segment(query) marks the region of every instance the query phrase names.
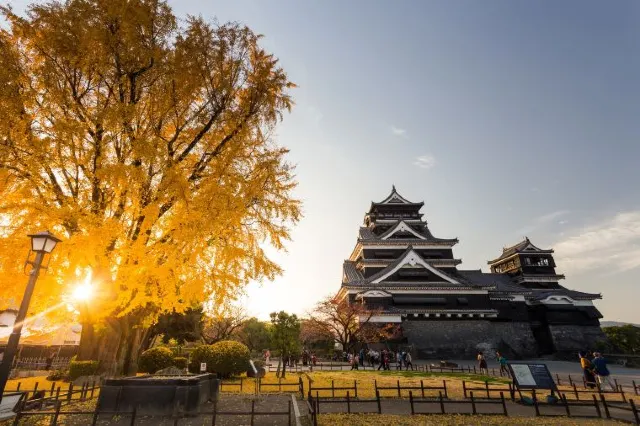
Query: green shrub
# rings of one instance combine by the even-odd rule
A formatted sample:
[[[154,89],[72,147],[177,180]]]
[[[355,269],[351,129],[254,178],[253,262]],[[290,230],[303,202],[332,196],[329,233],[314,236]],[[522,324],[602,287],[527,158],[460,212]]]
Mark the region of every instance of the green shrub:
[[[171,350],[165,347],[156,347],[144,351],[141,355],[138,364],[138,371],[145,373],[153,373],[173,365],[173,354]]]
[[[186,368],[188,363],[188,359],[185,357],[174,357],[173,360],[173,365],[178,368],[182,369]]]
[[[51,381],[57,381],[66,380],[68,377],[68,372],[63,370],[55,370],[50,373],[46,378],[46,380]]]
[[[69,371],[68,376],[70,381],[73,381],[82,376],[91,376],[96,374],[98,370],[99,366],[99,361],[91,361],[93,360],[85,361],[78,361],[72,360],[69,365]]]
[[[204,345],[196,348],[191,355],[192,362],[190,366],[192,372],[199,372],[200,362],[207,362],[207,372],[215,372],[222,378],[241,373],[246,372],[250,355],[248,347],[240,342],[232,341],[221,341],[209,346]]]
[[[214,372],[213,367],[213,352],[212,345],[201,345],[196,347],[191,353],[190,359],[189,370],[192,373],[200,373],[200,363],[207,363],[207,372]]]

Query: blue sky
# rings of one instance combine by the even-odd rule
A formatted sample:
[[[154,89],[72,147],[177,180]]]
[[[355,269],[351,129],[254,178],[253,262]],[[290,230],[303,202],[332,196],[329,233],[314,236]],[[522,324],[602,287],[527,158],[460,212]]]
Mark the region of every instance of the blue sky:
[[[435,236],[461,239],[453,253],[464,260],[461,268],[487,270],[486,262],[526,235],[538,246],[555,248],[559,272],[567,274],[566,287],[604,295],[597,304],[607,320],[640,322],[636,306],[640,277],[640,2],[634,1],[411,1],[218,1],[170,0],[177,15],[196,14],[221,21],[238,21],[265,35],[263,44],[276,55],[299,88],[295,90],[296,107],[278,129],[278,142],[291,149],[290,160],[296,164],[299,186],[295,194],[304,201],[305,218],[294,230],[288,253],[275,256],[286,272],[273,282],[252,285],[245,303],[250,312],[262,317],[281,309],[304,314],[318,299],[339,289],[342,263],[356,243],[357,229],[371,200],[385,199],[393,183],[405,198],[426,201],[423,211]],[[20,9],[25,2],[11,2]]]

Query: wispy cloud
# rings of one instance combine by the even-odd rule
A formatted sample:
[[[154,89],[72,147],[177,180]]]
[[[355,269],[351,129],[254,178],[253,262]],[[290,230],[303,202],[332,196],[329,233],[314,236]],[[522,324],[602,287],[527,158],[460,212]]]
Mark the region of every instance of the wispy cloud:
[[[416,158],[413,164],[421,168],[425,169],[429,169],[435,166],[436,162],[435,158],[431,155],[427,154],[428,155],[423,155]]]
[[[554,247],[558,259],[557,263],[561,265],[564,271],[577,274],[592,271],[600,268],[609,272],[620,272],[640,267],[640,211],[633,211],[620,213],[596,225],[589,226],[571,233],[566,232],[566,237],[557,242]]]
[[[518,230],[516,233],[521,236],[525,236],[525,235],[530,233],[537,229],[547,227],[552,224],[557,222],[559,224],[566,224],[568,220],[557,220],[562,217],[567,215],[571,212],[568,210],[557,210],[537,217],[527,226]]]
[[[407,135],[407,130],[402,128],[397,127],[392,125],[391,128],[391,132],[396,136],[402,137],[406,137]]]

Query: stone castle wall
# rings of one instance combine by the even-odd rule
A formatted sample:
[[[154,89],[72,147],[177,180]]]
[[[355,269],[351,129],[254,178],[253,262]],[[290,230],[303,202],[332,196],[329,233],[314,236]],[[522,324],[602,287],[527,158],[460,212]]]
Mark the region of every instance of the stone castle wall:
[[[537,345],[530,326],[528,322],[493,322],[485,320],[453,321],[406,321],[402,323],[403,333],[409,344],[415,347],[417,356],[422,359],[474,359],[480,349],[489,357],[493,357],[496,351],[502,352],[506,357],[513,359],[533,357],[537,356]]]
[[[555,348],[557,352],[566,353],[572,352],[574,356],[578,352],[584,350],[596,350],[598,342],[603,343],[607,341],[606,337],[600,326],[560,325],[549,325],[549,328]]]

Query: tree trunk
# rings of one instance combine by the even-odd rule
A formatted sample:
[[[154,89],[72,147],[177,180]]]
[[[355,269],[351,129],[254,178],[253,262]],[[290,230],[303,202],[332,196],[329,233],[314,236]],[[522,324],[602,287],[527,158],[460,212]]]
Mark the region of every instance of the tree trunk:
[[[286,377],[286,373],[287,363],[285,363],[286,357],[286,353],[283,349],[281,352],[281,357],[283,365],[282,374],[281,373],[281,378],[285,378]]]
[[[78,356],[78,360],[100,360],[100,372],[112,376],[132,374],[136,372],[138,359],[141,352],[140,348],[146,330],[140,329],[140,317],[131,314],[120,318],[109,318],[106,322],[106,327],[97,333],[91,325],[83,326]]]

